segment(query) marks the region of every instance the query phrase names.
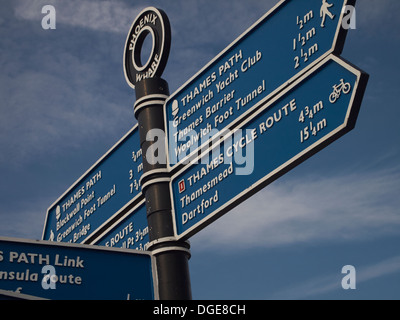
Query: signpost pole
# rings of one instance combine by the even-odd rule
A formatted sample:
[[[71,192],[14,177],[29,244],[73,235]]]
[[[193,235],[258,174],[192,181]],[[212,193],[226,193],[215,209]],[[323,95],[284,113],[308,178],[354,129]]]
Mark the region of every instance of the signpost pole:
[[[136,84],[136,93],[137,101],[135,105],[135,115],[139,122],[141,144],[143,155],[144,174],[141,181],[142,191],[145,195],[150,239],[150,245],[149,250],[155,254],[157,269],[160,300],[191,300],[191,291],[188,261],[190,257],[190,246],[188,242],[177,241],[173,238],[174,234],[169,186],[170,178],[165,162],[154,161],[152,151],[157,143],[158,153],[166,156],[166,150],[160,150],[160,146],[165,149],[164,141],[150,141],[148,134],[151,130],[164,130],[163,104],[169,95],[168,83],[159,77],[145,79]]]
[[[168,17],[162,10],[152,7],[145,9],[139,14],[134,22],[128,35],[124,51],[124,71],[127,82],[136,92],[136,102],[134,108],[135,116],[138,120],[140,140],[143,162],[143,173],[140,182],[146,201],[147,216],[150,242],[148,248],[152,252],[156,260],[159,294],[159,300],[192,300],[188,262],[191,256],[189,243],[181,240],[177,241],[174,235],[174,225],[172,215],[172,206],[170,196],[170,184],[171,178],[166,161],[165,131],[163,107],[166,100],[169,96],[168,83],[161,78],[169,57],[171,38],[171,29]],[[153,43],[152,50],[147,62],[143,63],[141,53],[144,41],[147,37],[151,37]]]

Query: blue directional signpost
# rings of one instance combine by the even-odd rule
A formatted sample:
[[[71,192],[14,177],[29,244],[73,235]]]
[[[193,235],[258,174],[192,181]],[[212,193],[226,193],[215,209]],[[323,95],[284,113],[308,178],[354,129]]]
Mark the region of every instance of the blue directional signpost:
[[[84,243],[101,228],[108,226],[113,220],[117,218],[137,202],[143,199],[140,186],[140,179],[143,170],[142,153],[140,146],[139,131],[135,126],[91,168],[77,181],[48,209],[43,234],[43,240],[47,240],[59,242]]]
[[[152,254],[132,250],[110,249],[94,246],[63,244],[56,244],[45,241],[35,241],[5,238],[0,238],[0,298],[28,299],[40,298],[60,300],[154,300],[158,295]]]
[[[319,0],[285,0],[280,2],[198,73],[173,94],[165,104],[169,168],[175,168],[179,163],[186,162],[188,156],[195,154],[199,147],[208,144],[208,140],[216,135],[216,130],[221,131],[230,127],[253,112],[265,98],[272,97],[277,93],[331,53],[340,54],[342,50],[347,31],[342,26],[346,6],[356,3],[355,1],[343,0],[329,0],[330,7]]]
[[[173,202],[176,236],[185,240],[277,178],[354,128],[359,109],[368,78],[366,74],[332,55],[294,83],[286,90],[271,100],[261,105],[260,109],[249,117],[223,142],[194,161],[192,165],[183,169],[172,177],[171,192]]]
[[[163,11],[152,7],[144,9],[135,20],[128,35],[124,53],[125,76],[129,85],[136,90],[135,115],[139,123],[77,181],[48,209],[43,234],[43,241],[39,242],[0,238],[0,297],[23,298],[35,297],[56,299],[191,299],[189,268],[190,244],[186,240],[270,183],[354,128],[368,79],[367,74],[338,57],[342,51],[347,31],[343,26],[347,13],[347,6],[355,5],[355,0],[282,0],[242,35],[165,101],[169,94],[168,83],[160,78],[167,63],[171,37],[169,20]],[[141,52],[145,38],[150,35],[153,41],[152,51],[147,62],[141,61]],[[166,151],[163,142],[148,138],[166,129]],[[152,162],[153,158],[161,159],[163,154],[167,154],[167,163]],[[158,156],[148,153],[157,149]],[[98,245],[89,247],[80,243]],[[146,252],[130,249],[151,250]]]

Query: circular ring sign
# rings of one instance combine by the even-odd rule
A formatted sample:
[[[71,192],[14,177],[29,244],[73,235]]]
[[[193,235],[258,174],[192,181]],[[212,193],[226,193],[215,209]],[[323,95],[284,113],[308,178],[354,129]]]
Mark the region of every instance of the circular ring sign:
[[[153,7],[149,7],[142,11],[133,23],[128,35],[124,51],[124,71],[126,79],[129,85],[134,88],[137,83],[146,78],[161,77],[166,66],[169,55],[171,42],[171,29],[168,17],[163,11]],[[141,53],[145,39],[149,36],[152,38],[152,47],[150,55],[148,59],[144,64],[141,60]]]

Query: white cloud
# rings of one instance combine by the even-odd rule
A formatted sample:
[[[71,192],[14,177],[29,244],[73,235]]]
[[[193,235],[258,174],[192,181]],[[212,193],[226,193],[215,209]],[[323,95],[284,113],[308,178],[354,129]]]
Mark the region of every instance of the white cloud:
[[[130,6],[121,1],[114,1],[108,0],[104,1],[82,0],[70,0],[66,1],[48,0],[35,0],[33,1],[18,1],[15,7],[15,17],[26,20],[40,21],[45,16],[41,12],[42,7],[49,4],[54,6],[56,10],[56,18],[57,24],[63,24],[71,26],[80,27],[98,31],[106,31],[120,33],[127,33],[131,24],[141,9],[134,6]]]
[[[235,250],[259,247],[274,247],[321,241],[357,240],[376,237],[389,234],[398,233],[400,222],[398,189],[400,191],[400,175],[398,167],[389,171],[370,173],[353,173],[345,176],[324,178],[311,176],[304,177],[300,180],[287,180],[283,183],[276,182],[272,184],[219,220],[215,222],[203,230],[190,241],[198,243],[197,247],[206,250],[210,247]]]
[[[329,293],[336,290],[342,290],[341,283],[342,279],[345,275],[341,274],[341,270],[338,270],[336,274],[332,274],[320,276],[310,279],[309,280],[299,284],[295,284],[291,287],[285,288],[275,293],[272,299],[298,299],[319,298],[321,295]],[[356,272],[356,277],[355,279],[357,288],[362,283],[390,275],[400,272],[400,256],[394,256],[383,261],[365,266],[355,266]]]
[[[390,258],[381,262],[359,269],[357,273],[357,282],[363,282],[378,278],[395,273],[400,273],[400,256],[396,256],[391,258]]]
[[[0,109],[6,111],[0,119],[0,147],[9,152],[0,154],[0,163],[9,166],[19,165],[45,154],[51,154],[66,153],[66,150],[82,150],[82,140],[95,138],[102,139],[121,125],[121,119],[134,119],[131,108],[119,105],[117,101],[113,101],[110,97],[116,89],[110,87],[108,94],[103,94],[90,87],[92,78],[91,74],[96,71],[95,67],[88,63],[80,62],[71,55],[64,55],[69,57],[69,69],[83,75],[86,71],[87,77],[64,77],[44,71],[25,71],[19,75],[5,76],[0,76],[0,83],[4,87],[0,90],[3,94],[3,103]],[[54,63],[54,58],[49,57],[49,64]],[[22,88],[20,83],[29,83],[26,87]],[[95,84],[99,84],[98,79],[93,79]]]
[[[299,284],[296,284],[288,288],[285,288],[275,293],[271,299],[281,299],[294,300],[312,298],[317,298],[321,295],[331,292],[340,288],[341,282],[340,273],[340,269],[336,275],[331,275],[319,276]]]

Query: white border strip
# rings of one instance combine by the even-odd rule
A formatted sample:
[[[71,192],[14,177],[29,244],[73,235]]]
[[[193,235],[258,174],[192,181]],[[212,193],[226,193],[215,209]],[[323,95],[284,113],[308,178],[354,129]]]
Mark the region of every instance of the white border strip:
[[[75,244],[64,242],[54,242],[42,240],[36,240],[16,238],[6,237],[0,237],[0,241],[17,243],[24,244],[29,244],[41,246],[46,246],[66,248],[90,250],[98,251],[102,251],[114,253],[138,254],[152,256],[151,252],[145,251],[141,251],[132,249],[118,248],[113,248],[102,246],[97,246],[82,244]]]
[[[22,300],[32,300],[36,301],[43,300],[50,300],[48,299],[39,297],[16,292],[15,291],[11,291],[0,289],[0,295],[6,296],[7,297],[14,298]]]
[[[169,177],[167,178],[163,178],[153,179],[143,184],[142,185],[142,190],[143,190],[149,186],[157,183],[169,183],[171,182],[171,178]]]
[[[168,247],[157,249],[152,251],[152,254],[155,256],[162,253],[166,252],[177,251],[181,251],[186,253],[190,255],[191,257],[191,254],[190,249],[185,248],[176,246],[171,246],[173,247]]]
[[[137,100],[136,99],[135,105],[138,105],[144,101],[151,99],[156,99],[154,100],[161,99],[168,99],[169,96],[168,95],[160,94],[150,94],[152,95],[147,95]]]

